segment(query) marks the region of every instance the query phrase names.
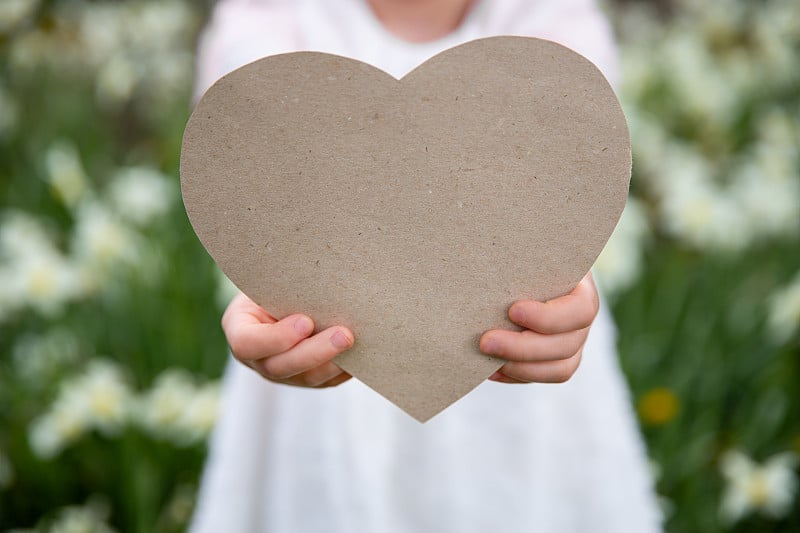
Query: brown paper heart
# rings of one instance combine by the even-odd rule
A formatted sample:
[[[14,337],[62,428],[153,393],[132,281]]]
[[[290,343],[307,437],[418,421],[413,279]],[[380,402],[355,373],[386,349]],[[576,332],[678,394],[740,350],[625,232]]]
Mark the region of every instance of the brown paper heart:
[[[236,70],[219,80],[200,100],[185,130],[181,160],[182,191],[186,208],[197,235],[224,272],[246,294],[277,317],[300,311],[312,315],[319,329],[338,323],[351,327],[357,336],[354,348],[336,359],[336,363],[420,421],[425,421],[473,389],[500,367],[503,361],[479,354],[478,337],[485,329],[508,326],[506,307],[518,298],[549,299],[569,292],[590,268],[614,228],[626,200],[631,164],[627,124],[613,91],[596,67],[577,53],[549,41],[519,37],[496,37],[473,41],[441,53],[399,80],[365,63],[328,54],[303,52],[267,57]]]

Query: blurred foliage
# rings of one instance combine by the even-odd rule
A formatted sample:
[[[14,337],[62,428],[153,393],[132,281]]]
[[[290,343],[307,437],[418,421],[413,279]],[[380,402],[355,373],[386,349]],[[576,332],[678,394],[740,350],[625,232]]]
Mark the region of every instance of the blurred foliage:
[[[218,320],[230,289],[194,237],[179,201],[178,164],[181,134],[188,115],[194,42],[208,2],[136,0],[126,2],[3,0],[0,4],[0,354],[0,422],[0,529],[37,527],[49,531],[180,531],[190,515],[207,437],[217,408],[218,382],[226,348]],[[800,531],[800,508],[797,497],[797,458],[800,446],[800,148],[800,4],[789,0],[675,2],[668,19],[632,2],[615,15],[623,47],[624,86],[620,89],[634,141],[633,195],[617,231],[595,267],[618,322],[621,358],[649,447],[669,531]]]
[[[664,500],[669,531],[800,531],[800,508],[797,497],[797,456],[800,450],[800,125],[800,3],[786,0],[705,2],[686,0],[673,3],[671,19],[663,21],[645,6],[626,5],[616,18],[622,44],[624,80],[621,94],[631,128],[634,156],[633,198],[617,232],[596,266],[598,279],[606,284],[619,330],[621,362],[630,382],[651,455],[659,474],[657,487]]]
[[[180,531],[188,519],[204,455],[204,444],[216,406],[216,384],[205,380],[219,377],[227,349],[219,324],[219,275],[192,232],[179,200],[178,162],[182,132],[188,116],[195,39],[205,13],[184,2],[4,2],[0,4],[0,305],[0,443],[0,529],[39,526],[67,531],[93,531],[106,522],[123,531]],[[169,383],[169,395],[158,383]]]

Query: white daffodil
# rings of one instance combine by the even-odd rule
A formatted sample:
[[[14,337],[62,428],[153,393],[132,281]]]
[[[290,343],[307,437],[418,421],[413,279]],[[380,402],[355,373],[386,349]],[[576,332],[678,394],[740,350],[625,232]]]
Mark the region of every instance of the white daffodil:
[[[800,232],[800,180],[787,178],[771,178],[768,168],[753,162],[743,164],[731,178],[731,194],[739,206],[739,215],[754,234],[769,236],[792,236]],[[767,164],[774,168],[779,160],[778,154],[774,154]],[[767,161],[764,157],[758,161]]]
[[[149,258],[145,252],[146,244],[138,233],[105,205],[94,201],[83,201],[76,211],[76,224],[72,239],[72,251],[79,273],[79,284],[84,294],[90,294],[106,288],[108,282],[115,278],[118,267],[137,268],[145,264]]]
[[[91,263],[106,265],[116,262],[130,260],[136,256],[135,235],[106,206],[96,202],[83,202],[76,213],[76,223],[74,248],[78,256]]]
[[[733,90],[739,97],[740,100],[744,100],[760,87],[760,66],[757,62],[753,60],[751,52],[744,49],[729,50],[724,56],[717,59],[719,63],[719,67],[722,71],[721,75],[730,83]]]
[[[163,0],[156,2],[149,2],[142,4],[135,10],[131,9],[125,16],[137,31],[130,31],[126,37],[129,47],[141,52],[156,52],[160,55],[168,53],[176,49],[180,43],[190,37],[190,31],[195,23],[195,14],[184,1],[176,0]],[[157,62],[146,56],[155,66]]]
[[[746,17],[745,7],[740,0],[718,0],[712,3],[693,0],[683,0],[679,3],[689,13],[697,18],[701,35],[711,42],[717,42],[735,37],[741,23]]]
[[[6,313],[28,307],[43,314],[52,315],[61,311],[65,304],[80,294],[77,269],[74,264],[57,249],[42,225],[30,216],[19,213],[12,213],[3,218],[3,225],[0,231],[0,254],[6,258],[6,262],[0,265],[0,300]]]
[[[730,450],[721,457],[720,470],[727,483],[722,499],[720,510],[720,518],[727,524],[733,524],[753,512],[758,512],[767,517],[777,519],[784,517],[790,510],[797,488],[797,477],[794,469],[797,463],[797,456],[790,452],[779,454],[768,459],[762,464],[758,464],[740,451]]]
[[[81,12],[78,32],[90,67],[97,70],[96,88],[98,97],[102,103],[122,103],[133,97],[139,88],[158,94],[176,94],[185,89],[185,83],[191,78],[191,31],[196,23],[193,11],[187,3],[182,1],[168,0],[156,2],[117,3],[93,6]]]
[[[49,411],[40,417],[33,421],[29,429],[29,443],[34,454],[43,459],[48,459],[57,455],[67,446],[78,440],[87,430],[87,416],[79,397],[75,395],[61,394],[56,400]]]
[[[623,73],[623,84],[621,90],[621,95],[624,100],[635,100],[657,80],[657,72],[653,65],[652,56],[649,50],[644,47],[629,47],[624,50],[621,56],[621,65]]]
[[[111,434],[119,430],[127,420],[131,394],[118,366],[108,361],[94,360],[83,374],[63,382],[58,395],[49,411],[34,421],[29,429],[29,440],[32,449],[37,456],[44,458],[54,457],[64,448],[77,440],[88,431],[95,429],[107,434]]]
[[[800,326],[800,273],[795,276],[794,280],[784,287],[775,292],[769,300],[768,316],[767,321],[767,330],[773,340],[778,343],[782,343],[789,339]]]
[[[23,304],[45,315],[53,315],[59,313],[66,303],[77,297],[81,291],[77,270],[70,260],[54,249],[47,249],[43,248],[17,258],[7,271],[9,288],[20,298]]]
[[[797,143],[800,142],[800,125],[797,124],[796,116],[792,116],[790,112],[778,106],[774,106],[762,113],[757,119],[757,131],[759,139],[767,146],[790,151],[795,160],[800,154],[800,148]],[[800,12],[798,16],[800,19]]]
[[[64,205],[74,208],[87,190],[87,178],[82,165],[79,154],[73,145],[62,141],[52,145],[45,153],[45,161],[49,176],[48,180],[56,195]]]
[[[36,419],[29,425],[28,432],[28,441],[31,449],[34,455],[42,459],[49,459],[57,455],[62,450],[65,445],[64,440],[56,430],[52,418],[47,414]]]
[[[721,70],[707,43],[699,33],[676,25],[668,38],[663,42],[661,52],[665,70],[670,73],[669,82],[683,108],[700,118],[725,126],[733,115],[731,111],[736,103],[737,95]]]
[[[123,53],[118,53],[111,57],[99,68],[96,81],[96,90],[99,101],[104,104],[113,105],[124,103],[130,99],[140,81],[141,76],[136,64]]]
[[[86,53],[85,58],[89,63],[96,67],[104,63],[111,57],[123,51],[123,39],[126,23],[122,15],[125,4],[116,4],[104,3],[80,10],[79,22],[77,30],[82,46]]]
[[[179,425],[181,419],[188,408],[195,394],[195,386],[191,376],[183,369],[168,369],[161,373],[157,378],[151,390],[142,396],[138,404],[137,419],[141,426],[157,438],[166,439],[174,439],[178,437],[180,432]]]
[[[0,221],[0,255],[9,258],[14,258],[23,255],[38,253],[43,248],[53,248],[53,240],[47,228],[37,219],[26,212],[15,210],[10,210],[2,213]]]
[[[677,174],[672,182],[662,184],[665,191],[661,203],[662,219],[666,229],[675,236],[697,249],[715,252],[727,252],[741,250],[751,242],[752,230],[747,224],[747,220],[741,216],[739,203],[734,196],[707,178],[697,179],[689,174],[681,178]]]
[[[796,6],[794,12],[784,12],[780,8],[780,2],[773,1],[765,4],[771,8],[760,10],[755,10],[752,24],[754,29],[753,33],[758,53],[758,61],[763,66],[768,77],[774,83],[779,84],[796,80],[796,64],[797,58],[795,48],[796,37],[790,34],[797,29],[792,29],[786,25],[796,25],[798,18]]]
[[[40,0],[3,0],[0,4],[0,34],[10,32],[16,28],[29,17],[38,6]]]
[[[218,416],[221,392],[220,384],[216,382],[211,382],[199,387],[184,412],[180,420],[180,426],[184,431],[187,438],[188,442],[198,442],[208,437],[213,428]]]
[[[663,178],[662,167],[664,159],[674,143],[670,140],[669,135],[657,117],[649,115],[635,105],[631,105],[626,112],[629,124],[634,154],[634,164],[637,169],[643,171],[643,177],[654,181],[650,184],[658,191],[659,178]]]
[[[118,365],[102,360],[96,360],[91,362],[85,373],[72,383],[68,393],[77,396],[77,401],[82,403],[87,423],[105,433],[113,433],[119,430],[126,421],[129,413],[128,408],[131,402],[131,392]]]
[[[218,382],[211,382],[197,386],[189,373],[181,369],[168,369],[158,376],[151,390],[142,396],[139,402],[137,419],[142,427],[157,438],[169,440],[177,444],[184,445],[192,444],[206,438],[212,430],[218,414],[220,397],[220,387]]]
[[[84,506],[74,506],[66,507],[60,510],[55,521],[46,532],[50,533],[114,533],[114,530],[106,522],[108,513],[105,508],[98,506],[93,506],[91,503]]]
[[[193,55],[189,50],[169,49],[160,53],[160,60],[152,64],[148,74],[151,78],[147,88],[149,92],[162,99],[178,94],[188,86],[191,82],[194,64]]]
[[[630,197],[625,207],[618,225],[593,267],[598,283],[606,294],[612,295],[633,285],[639,277],[642,267],[642,246],[649,229],[647,219],[642,206],[635,198]]]
[[[9,65],[13,71],[30,71],[43,64],[47,64],[48,60],[48,54],[52,53],[53,49],[53,44],[52,39],[44,29],[37,28],[15,35],[14,39],[9,43]]]
[[[168,212],[176,197],[177,189],[172,181],[165,175],[152,168],[140,166],[121,168],[115,175],[109,189],[110,201],[117,213],[127,220],[140,225],[146,224]]]

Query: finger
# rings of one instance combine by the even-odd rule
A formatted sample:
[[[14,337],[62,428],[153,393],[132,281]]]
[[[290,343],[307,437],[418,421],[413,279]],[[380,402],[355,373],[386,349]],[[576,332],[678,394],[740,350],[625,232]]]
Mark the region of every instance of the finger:
[[[326,369],[322,370],[326,365],[301,373],[286,379],[280,380],[268,379],[276,383],[306,388],[324,388],[336,386],[349,380],[352,376],[334,365],[333,363],[327,363],[333,365],[336,369]],[[247,361],[246,367],[259,373],[259,369],[254,361]]]
[[[240,292],[231,300],[222,318],[222,325],[224,329],[227,322],[234,316],[244,314],[252,315],[255,319],[262,323],[271,323],[278,320],[244,294]]]
[[[228,316],[223,327],[229,345],[234,356],[242,360],[254,360],[272,356],[285,352],[307,337],[313,332],[314,324],[311,318],[305,315],[299,314],[290,315],[276,322],[270,323],[262,323],[259,317],[247,312],[233,313]]]
[[[233,298],[222,316],[222,328],[235,357],[242,360],[255,359],[274,353],[290,341],[280,339],[275,337],[274,333],[280,333],[281,327],[276,330],[264,327],[256,327],[271,325],[279,321],[252,300],[240,292]],[[278,346],[271,346],[271,341],[278,341]],[[269,334],[266,339],[258,337]],[[295,341],[281,351],[288,349]]]
[[[350,348],[354,342],[354,336],[348,329],[340,326],[334,326],[302,341],[287,351],[255,362],[255,366],[265,377],[275,380],[283,380],[321,365],[327,362],[340,353]]]
[[[544,302],[540,302],[529,300],[521,300],[514,303],[509,309],[508,316],[515,323],[526,329],[545,334],[551,334],[562,333],[586,328],[591,325],[599,309],[599,300],[595,286],[590,274],[587,274],[570,294]]]
[[[316,388],[323,388],[334,387],[346,382],[352,378],[352,376],[346,372],[342,372],[340,375],[332,379],[327,382],[320,385]]]
[[[536,362],[528,362],[524,363],[516,362],[511,362],[504,365],[499,372],[504,376],[513,380],[512,382],[533,383],[563,383],[570,379],[578,369],[582,356],[582,350],[570,358],[558,361]]]
[[[287,384],[305,387],[319,387],[328,382],[338,377],[344,373],[338,366],[331,362],[326,363],[281,381]]]
[[[497,382],[513,384],[520,384],[527,383],[511,378],[510,378],[501,372],[498,371],[488,378],[488,380]]]
[[[480,340],[480,348],[482,352],[511,361],[528,362],[562,360],[573,356],[585,343],[589,329],[585,329],[558,334],[546,335],[534,331],[526,330],[519,332],[504,330],[491,330],[483,334]]]

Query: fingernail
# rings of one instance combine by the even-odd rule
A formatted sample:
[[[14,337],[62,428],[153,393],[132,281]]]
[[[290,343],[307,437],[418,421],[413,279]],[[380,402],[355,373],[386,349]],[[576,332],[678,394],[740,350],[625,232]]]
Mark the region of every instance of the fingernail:
[[[505,376],[498,371],[492,375],[487,379],[494,381],[499,381],[503,380]]]
[[[299,334],[306,335],[310,332],[313,326],[311,321],[308,317],[302,316],[298,317],[294,323],[294,328]]]
[[[525,319],[525,313],[521,306],[512,306],[509,312],[510,317],[512,321],[517,322],[523,322]]]
[[[350,347],[351,343],[350,339],[342,332],[338,329],[331,337],[331,342],[334,347],[338,349],[345,349]]]
[[[498,341],[493,338],[489,338],[483,342],[483,349],[484,353],[491,354],[496,354],[499,350],[500,347]]]

